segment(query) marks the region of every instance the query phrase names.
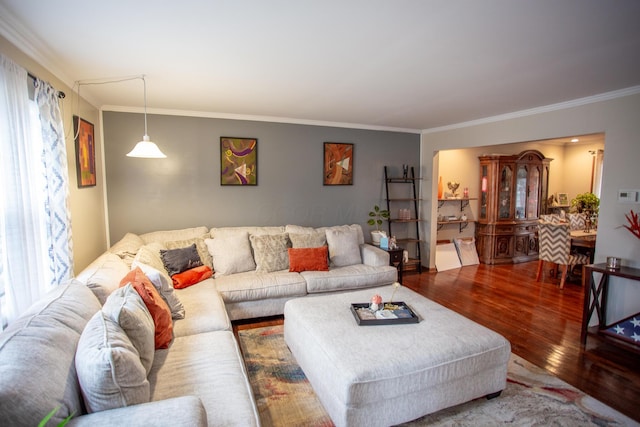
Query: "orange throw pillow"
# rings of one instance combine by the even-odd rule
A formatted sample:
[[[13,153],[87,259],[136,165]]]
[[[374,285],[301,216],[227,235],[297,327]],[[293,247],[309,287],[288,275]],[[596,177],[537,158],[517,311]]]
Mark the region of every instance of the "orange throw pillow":
[[[288,248],[290,272],[315,271],[329,271],[328,260],[328,246],[320,246],[322,247],[310,248]]]
[[[130,283],[142,299],[150,313],[155,325],[155,349],[168,348],[173,336],[173,328],[171,312],[167,304],[163,299],[155,287],[138,266],[127,274],[120,282],[120,287]]]
[[[212,276],[213,273],[210,267],[205,265],[193,268],[171,276],[172,277],[173,285],[175,289],[182,289],[197,283],[208,278]]]

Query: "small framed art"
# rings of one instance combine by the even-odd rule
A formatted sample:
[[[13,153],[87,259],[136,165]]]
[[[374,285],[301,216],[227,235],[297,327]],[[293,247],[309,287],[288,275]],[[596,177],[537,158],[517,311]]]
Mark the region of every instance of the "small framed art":
[[[94,125],[87,121],[77,116],[73,116],[75,140],[77,180],[77,184],[79,188],[94,186],[96,185],[95,150]]]
[[[220,181],[221,185],[239,185],[244,186],[257,185],[257,138],[220,137],[220,162],[221,166]]]
[[[342,143],[324,142],[323,185],[353,185],[353,176],[354,144],[348,143]]]
[[[557,193],[557,198],[559,207],[560,206],[567,206],[569,205],[568,194],[566,193]]]

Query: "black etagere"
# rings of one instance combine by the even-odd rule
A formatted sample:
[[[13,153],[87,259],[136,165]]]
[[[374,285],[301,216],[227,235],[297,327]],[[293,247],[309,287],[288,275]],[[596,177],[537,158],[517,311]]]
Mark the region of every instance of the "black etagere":
[[[403,271],[417,270],[418,272],[422,272],[420,226],[421,219],[419,217],[419,200],[417,196],[416,182],[421,179],[415,177],[414,167],[409,167],[402,177],[394,177],[389,175],[389,168],[384,165],[385,184],[387,209],[390,214],[388,221],[388,228],[389,236],[395,235],[398,243],[411,253],[408,262],[403,263]],[[398,203],[403,203],[410,206],[410,218],[405,217],[401,218],[397,215],[398,209]],[[410,191],[403,191],[402,195],[409,195],[409,197],[395,197],[401,190],[394,188],[403,185],[410,185]],[[403,224],[404,229],[398,230],[394,229],[400,224]],[[412,225],[415,225],[415,231],[411,231]],[[401,238],[396,231],[402,231]]]

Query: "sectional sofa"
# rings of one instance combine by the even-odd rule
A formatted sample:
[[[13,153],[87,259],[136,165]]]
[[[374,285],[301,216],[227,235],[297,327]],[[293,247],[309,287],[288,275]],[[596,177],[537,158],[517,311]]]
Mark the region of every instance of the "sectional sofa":
[[[36,425],[47,413],[57,408],[50,426],[73,414],[69,425],[224,425],[257,426],[260,422],[240,350],[233,334],[231,321],[282,314],[286,300],[320,293],[337,292],[392,283],[397,280],[397,270],[389,264],[388,253],[365,243],[360,225],[315,228],[288,225],[279,227],[199,227],[137,235],[129,233],[94,261],[73,280],[54,289],[0,334],[0,420],[8,425]],[[203,265],[174,275],[170,271],[185,253],[195,252]],[[201,273],[183,278],[183,274],[197,270]]]

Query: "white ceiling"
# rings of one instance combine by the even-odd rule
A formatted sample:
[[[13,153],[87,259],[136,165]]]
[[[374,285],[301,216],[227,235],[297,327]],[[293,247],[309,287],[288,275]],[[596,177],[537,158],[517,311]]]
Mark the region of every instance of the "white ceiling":
[[[0,33],[71,86],[77,81],[146,74],[148,109],[179,110],[211,115],[263,116],[286,121],[339,123],[407,130],[430,129],[560,103],[623,89],[637,91],[640,84],[640,0],[264,0],[227,1],[205,0],[116,0],[102,1],[70,0],[0,0]],[[140,79],[114,84],[81,87],[81,94],[97,106],[108,109],[142,107],[143,93]]]

